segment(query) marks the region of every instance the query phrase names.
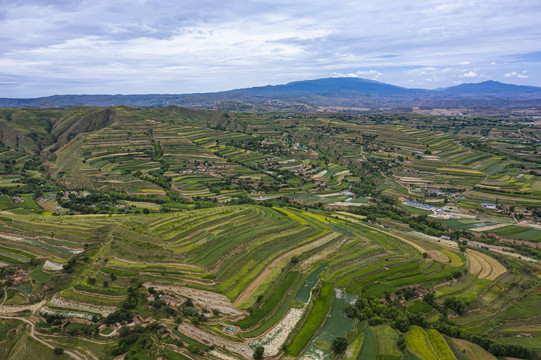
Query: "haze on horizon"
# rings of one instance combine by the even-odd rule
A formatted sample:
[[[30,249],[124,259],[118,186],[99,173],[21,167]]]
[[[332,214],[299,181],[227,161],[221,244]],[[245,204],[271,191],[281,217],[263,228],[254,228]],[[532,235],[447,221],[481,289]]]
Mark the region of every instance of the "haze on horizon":
[[[111,1],[53,0],[0,0],[0,97],[34,97],[58,94],[128,94],[209,92],[334,76],[358,76],[406,87],[433,88],[490,80],[526,85],[541,86],[541,6],[538,0],[515,2],[504,0],[426,0],[406,2],[396,0],[342,1],[339,6],[330,1],[246,1],[186,0],[181,2],[168,0]]]

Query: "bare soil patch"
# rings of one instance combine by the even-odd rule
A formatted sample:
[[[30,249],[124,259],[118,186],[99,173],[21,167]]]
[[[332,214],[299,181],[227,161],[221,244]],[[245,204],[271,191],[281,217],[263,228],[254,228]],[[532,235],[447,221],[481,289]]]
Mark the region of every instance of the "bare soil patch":
[[[215,309],[226,315],[239,316],[243,315],[245,313],[233,307],[229,299],[224,295],[208,291],[178,286],[155,285],[150,283],[145,283],[144,287],[153,287],[159,291],[164,291],[179,295],[184,298],[190,298],[194,303],[200,307],[209,309],[210,310]]]
[[[478,274],[478,278],[493,280],[506,272],[506,268],[502,265],[495,259],[485,254],[483,254],[474,250],[468,249],[467,251],[467,255],[470,262],[469,272],[473,274]]]

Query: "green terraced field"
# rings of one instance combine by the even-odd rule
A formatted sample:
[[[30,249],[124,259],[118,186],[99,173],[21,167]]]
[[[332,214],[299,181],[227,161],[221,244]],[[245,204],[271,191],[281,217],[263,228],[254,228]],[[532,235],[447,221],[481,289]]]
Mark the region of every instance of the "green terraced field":
[[[3,134],[17,134],[19,146],[7,135],[0,145],[0,276],[6,290],[2,315],[15,313],[34,324],[37,338],[76,353],[82,359],[113,358],[166,359],[252,359],[257,344],[264,344],[265,358],[293,359],[460,359],[488,356],[477,344],[500,356],[535,358],[541,350],[539,268],[541,232],[535,227],[541,202],[536,125],[465,116],[435,116],[416,114],[305,112],[268,113],[197,110],[174,107],[122,108],[0,109]],[[0,357],[18,345],[18,359],[41,347],[13,319],[0,321]],[[343,355],[332,354],[336,337],[346,337],[349,346]],[[403,205],[405,200],[434,205],[437,210],[422,210]],[[502,253],[473,246],[472,240],[505,248]],[[484,208],[483,203],[497,204],[496,209]],[[216,103],[216,107],[241,105]],[[6,324],[19,330],[11,333]]]

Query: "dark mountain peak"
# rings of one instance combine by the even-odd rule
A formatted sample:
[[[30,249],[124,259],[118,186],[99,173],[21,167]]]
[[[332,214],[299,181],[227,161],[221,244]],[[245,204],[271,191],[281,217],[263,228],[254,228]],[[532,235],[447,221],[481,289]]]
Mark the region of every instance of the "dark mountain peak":
[[[272,85],[227,91],[226,93],[239,93],[254,96],[273,96],[296,95],[311,95],[334,96],[349,96],[361,94],[375,96],[389,96],[406,94],[416,90],[408,89],[372,80],[354,77],[333,77],[327,78],[290,82],[286,84],[276,85]]]
[[[213,93],[182,94],[96,95],[56,95],[42,98],[28,99],[0,99],[0,107],[19,107],[23,106],[38,107],[68,107],[85,105],[96,106],[162,106],[173,105],[189,107],[211,107],[232,106],[228,102],[235,102],[287,107],[303,104],[313,106],[369,107],[380,108],[394,106],[431,106],[454,107],[499,106],[512,107],[516,101],[528,101],[533,104],[541,103],[541,87],[513,85],[491,80],[477,83],[466,83],[446,88],[433,90],[412,89],[356,77],[333,77],[292,82],[285,84],[256,87]]]
[[[488,80],[480,83],[466,83],[451,87],[440,90],[441,91],[450,94],[471,94],[473,93],[482,94],[515,95],[522,94],[541,93],[541,88],[532,86],[524,86],[504,83],[492,80]]]

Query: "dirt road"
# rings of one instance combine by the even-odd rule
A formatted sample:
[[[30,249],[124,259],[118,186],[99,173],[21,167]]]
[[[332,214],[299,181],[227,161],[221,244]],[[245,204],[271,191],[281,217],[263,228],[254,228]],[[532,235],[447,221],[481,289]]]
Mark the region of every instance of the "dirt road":
[[[30,336],[36,341],[46,346],[51,349],[53,349],[56,347],[40,339],[35,336],[35,331],[34,324],[30,321],[24,318],[7,316],[0,316],[0,318],[9,319],[13,319],[17,320],[22,321],[30,325]],[[65,350],[64,353],[69,355],[73,358],[79,360],[83,360],[83,359],[74,353],[68,350]]]

